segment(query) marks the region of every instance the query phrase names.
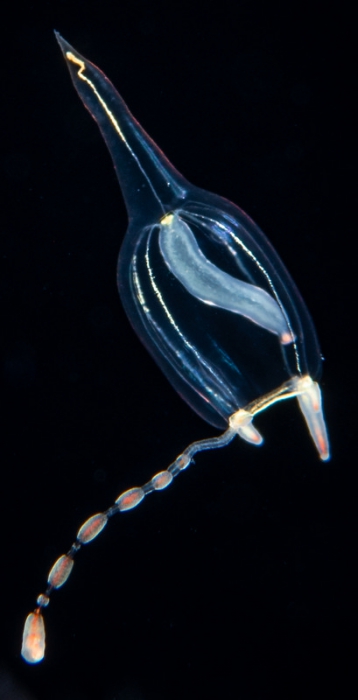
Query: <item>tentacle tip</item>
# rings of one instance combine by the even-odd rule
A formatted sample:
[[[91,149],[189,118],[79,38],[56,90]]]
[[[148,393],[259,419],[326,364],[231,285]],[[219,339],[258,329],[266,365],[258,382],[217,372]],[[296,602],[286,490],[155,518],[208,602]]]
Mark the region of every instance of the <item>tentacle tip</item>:
[[[35,664],[40,662],[43,660],[45,651],[45,633],[43,616],[38,612],[28,614],[25,622],[22,642],[21,655],[26,662],[30,664]]]

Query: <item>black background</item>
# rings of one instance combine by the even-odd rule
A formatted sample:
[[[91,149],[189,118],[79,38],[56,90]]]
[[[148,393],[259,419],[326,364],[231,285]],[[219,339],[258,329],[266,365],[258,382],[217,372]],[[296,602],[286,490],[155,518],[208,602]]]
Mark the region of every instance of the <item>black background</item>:
[[[1,617],[0,699],[133,700],[316,698],[352,698],[355,555],[355,432],[353,427],[356,331],[353,292],[356,236],[353,177],[353,56],[350,26],[354,21],[341,3],[333,14],[322,4],[240,2],[214,5],[138,0],[130,3],[92,2],[24,3],[7,8],[1,47],[2,140],[0,165],[3,195],[1,225],[2,370]],[[115,518],[100,537],[80,553],[68,584],[54,595],[45,614],[48,640],[45,662],[31,668],[19,656],[23,620],[45,585],[46,575],[54,560],[68,549],[80,524],[91,514],[107,508],[122,490],[142,483],[164,467],[191,441],[216,434],[180,400],[135,336],[120,305],[115,282],[117,253],[126,228],[126,214],[111,162],[99,132],[76,95],[52,32],[54,28],[109,76],[143,126],[187,179],[238,204],[262,227],[290,270],[315,320],[325,360],[322,387],[334,458],[320,464],[295,402],[286,402],[256,420],[267,441],[258,450],[238,440],[224,450],[205,454],[166,491],[148,498],[137,510]]]

